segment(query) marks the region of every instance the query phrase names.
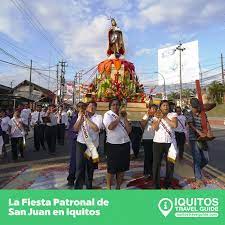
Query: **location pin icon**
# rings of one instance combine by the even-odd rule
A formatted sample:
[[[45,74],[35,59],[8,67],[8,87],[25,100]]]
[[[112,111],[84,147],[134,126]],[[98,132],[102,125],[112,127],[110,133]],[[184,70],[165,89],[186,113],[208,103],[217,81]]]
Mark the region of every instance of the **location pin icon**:
[[[158,207],[162,214],[166,217],[168,216],[168,215],[171,211],[173,207],[173,203],[170,199],[166,198],[164,198],[160,200],[158,204]]]

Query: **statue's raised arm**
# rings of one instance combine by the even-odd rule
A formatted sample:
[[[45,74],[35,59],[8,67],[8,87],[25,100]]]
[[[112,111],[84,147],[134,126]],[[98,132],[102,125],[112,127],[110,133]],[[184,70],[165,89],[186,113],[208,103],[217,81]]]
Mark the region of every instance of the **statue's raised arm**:
[[[120,56],[125,54],[125,50],[124,45],[122,32],[117,25],[117,24],[114,18],[111,18],[111,27],[108,33],[108,46],[107,55],[109,56],[113,54],[114,54],[116,58],[119,58]]]

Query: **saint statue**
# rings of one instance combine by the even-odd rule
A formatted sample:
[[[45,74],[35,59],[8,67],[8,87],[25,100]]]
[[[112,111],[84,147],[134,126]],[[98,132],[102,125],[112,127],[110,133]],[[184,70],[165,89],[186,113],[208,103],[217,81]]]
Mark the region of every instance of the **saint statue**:
[[[124,45],[122,32],[117,26],[117,24],[114,18],[111,18],[111,25],[112,25],[108,33],[108,42],[109,42],[108,46],[107,55],[109,56],[113,54],[115,54],[115,57],[118,58],[121,56],[119,55],[124,55],[125,51]]]

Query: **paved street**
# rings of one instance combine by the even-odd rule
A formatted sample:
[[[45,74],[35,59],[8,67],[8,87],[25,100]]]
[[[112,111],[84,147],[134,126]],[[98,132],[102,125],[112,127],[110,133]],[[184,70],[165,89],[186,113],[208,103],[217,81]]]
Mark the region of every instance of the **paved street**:
[[[225,173],[225,129],[213,129],[214,135],[217,138],[210,142],[209,143],[209,148],[210,146],[209,154],[210,160],[209,165]],[[190,153],[189,149],[188,148],[186,151],[189,155]]]
[[[39,152],[33,152],[33,140],[31,137],[27,142],[27,147],[24,160],[20,159],[15,163],[11,161],[11,157],[10,148],[8,148],[8,159],[1,161],[0,170],[0,188],[5,188],[7,189],[16,188],[20,189],[27,188],[49,189],[58,187],[60,182],[60,188],[63,189],[68,188],[66,185],[66,181],[69,156],[69,150],[65,142],[65,146],[57,145],[56,154],[53,156],[42,150],[41,148]],[[209,165],[206,169],[207,173],[211,175],[215,178],[219,178],[220,180],[225,182],[225,166],[224,162],[225,156],[225,130],[219,129],[215,129],[214,132],[217,138],[210,143],[210,161]],[[192,159],[187,148],[184,162],[178,162],[175,169],[176,173],[180,178],[183,174],[188,177],[193,177],[193,170],[191,166]],[[129,180],[142,176],[143,166],[143,152],[141,152],[139,159],[131,162],[131,168],[127,178],[127,186]],[[96,179],[97,185],[101,186],[105,181],[105,172],[101,171],[97,171]],[[43,179],[46,182],[49,178],[55,185],[50,186],[43,183]],[[105,170],[105,164],[103,163],[99,166]],[[24,181],[26,183],[20,186]],[[41,173],[45,171],[44,175]],[[34,182],[38,182],[38,185]]]

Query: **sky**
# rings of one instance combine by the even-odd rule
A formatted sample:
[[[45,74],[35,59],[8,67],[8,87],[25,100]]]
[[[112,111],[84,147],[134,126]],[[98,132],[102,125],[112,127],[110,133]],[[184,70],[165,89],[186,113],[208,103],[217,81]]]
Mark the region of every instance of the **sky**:
[[[154,73],[157,69],[157,52],[159,48],[178,44],[179,41],[186,42],[199,40],[199,52],[201,68],[206,71],[220,66],[220,54],[225,52],[225,0],[160,0],[109,0],[59,0],[1,0],[0,15],[0,60],[10,61],[16,64],[29,65],[32,58],[34,68],[48,69],[50,65],[52,72],[45,71],[33,72],[32,81],[45,87],[54,88],[56,83],[55,65],[63,59],[67,62],[66,73],[66,79],[71,80],[76,72],[82,70],[86,71],[106,59],[107,39],[107,33],[110,26],[110,17],[114,17],[118,25],[123,32],[126,51],[126,59],[134,63],[138,75],[143,83],[148,82],[153,83],[157,79]],[[9,86],[12,81],[13,86],[25,79],[29,79],[29,69],[17,67],[0,62],[0,83]],[[83,76],[84,83],[89,79],[90,73]],[[17,58],[8,57],[7,52]]]

